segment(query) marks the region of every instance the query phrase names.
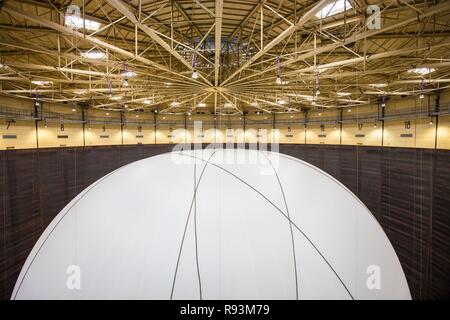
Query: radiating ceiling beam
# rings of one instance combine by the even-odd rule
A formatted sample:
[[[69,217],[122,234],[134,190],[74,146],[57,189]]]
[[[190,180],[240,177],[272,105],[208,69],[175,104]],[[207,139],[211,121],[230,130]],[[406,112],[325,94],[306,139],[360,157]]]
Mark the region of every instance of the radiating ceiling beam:
[[[295,24],[291,25],[275,38],[248,60],[239,68],[228,77],[222,84],[223,86],[227,83],[233,78],[244,70],[248,68],[252,63],[256,61],[265,54],[282,41],[291,35],[295,31],[301,27],[307,22],[315,16],[323,7],[332,2],[331,0],[321,0],[312,8],[305,13]]]
[[[449,9],[450,7],[450,1],[447,1],[426,9],[428,10],[422,15],[408,18],[383,27],[379,29],[368,30],[363,32],[355,32],[352,36],[348,37],[345,41],[341,41],[320,47],[316,49],[311,49],[310,51],[293,58],[281,62],[281,67],[292,65],[299,61],[301,61],[319,54],[331,51],[343,46],[359,41],[365,38],[369,38],[375,35],[381,34],[385,32],[393,30],[406,25],[436,14]],[[233,84],[247,80],[250,78],[260,76],[261,74],[276,70],[277,66],[274,65],[263,70],[239,79],[229,84]],[[230,76],[224,83],[228,82],[231,78]]]
[[[12,6],[8,3],[3,5],[2,10],[14,16],[22,18],[58,31],[64,34],[78,37],[79,38],[90,42],[90,43],[107,49],[120,54],[124,56],[138,61],[156,68],[173,74],[177,76],[185,78],[191,80],[190,78],[180,74],[176,71],[154,62],[141,56],[137,56],[133,53],[110,44],[95,37],[85,35],[77,31],[48,20],[42,18],[36,15],[29,14],[22,11]]]
[[[119,0],[107,0],[109,4],[115,8],[125,16],[158,44],[183,64],[190,70],[192,71],[194,66],[189,62],[183,57],[173,48],[155,32],[155,30],[140,22],[135,15],[123,1]],[[203,80],[209,84],[211,84],[207,79],[203,77],[201,73],[198,73]]]
[[[214,69],[215,67],[214,74],[214,84],[216,87],[219,85],[220,65],[221,50],[222,36],[222,22],[223,4],[223,0],[216,0],[215,3],[215,52]]]

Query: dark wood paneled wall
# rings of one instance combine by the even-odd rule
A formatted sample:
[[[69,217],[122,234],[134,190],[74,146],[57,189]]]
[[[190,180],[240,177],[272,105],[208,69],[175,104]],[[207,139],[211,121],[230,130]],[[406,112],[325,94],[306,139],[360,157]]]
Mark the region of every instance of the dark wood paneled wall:
[[[346,146],[282,144],[279,151],[306,161],[324,170],[339,180],[358,196],[373,213],[380,222],[397,252],[407,277],[412,295],[416,299],[450,298],[450,151],[443,150]],[[0,298],[9,298],[24,261],[43,230],[68,202],[92,182],[121,166],[140,159],[173,150],[173,145],[135,145],[131,146],[113,146],[0,151],[0,233]]]

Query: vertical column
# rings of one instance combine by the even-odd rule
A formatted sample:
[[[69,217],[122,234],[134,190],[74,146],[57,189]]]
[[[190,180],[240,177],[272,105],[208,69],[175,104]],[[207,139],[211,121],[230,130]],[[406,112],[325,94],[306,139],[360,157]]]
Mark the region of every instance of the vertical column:
[[[84,106],[83,105],[81,109],[82,117],[82,130],[83,142],[83,146],[85,146],[85,126],[86,122],[85,118],[86,120],[85,114],[86,110]]]
[[[304,143],[306,146],[307,142],[307,127],[308,111],[309,110],[305,109],[304,114]]]
[[[338,121],[340,128],[340,140],[339,144],[342,145],[342,139],[343,123],[343,108],[340,108],[338,112]]]
[[[39,144],[38,125],[38,121],[40,120],[39,113],[39,108],[42,116],[42,103],[37,100],[35,100],[34,103],[34,112],[35,128],[36,144],[36,148],[39,148]]]
[[[383,148],[384,144],[384,138],[385,120],[384,122],[385,118],[385,107],[381,107],[381,114],[380,118],[382,126],[382,130],[381,145]]]
[[[435,118],[435,141],[434,146],[435,150],[437,148],[438,132],[439,121],[440,105],[440,91],[437,91],[436,95],[434,112]]]
[[[120,113],[121,132],[121,143],[123,146],[123,136],[124,120],[124,113],[122,110]]]

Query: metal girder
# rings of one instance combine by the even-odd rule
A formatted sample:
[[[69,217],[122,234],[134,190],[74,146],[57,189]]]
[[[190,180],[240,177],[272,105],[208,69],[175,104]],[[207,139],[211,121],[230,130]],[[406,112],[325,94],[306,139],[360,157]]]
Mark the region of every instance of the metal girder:
[[[151,28],[144,24],[140,22],[132,11],[120,0],[107,0],[109,3],[125,16],[133,23],[141,29],[145,33],[157,43],[182,63],[190,70],[193,70],[192,64],[185,59],[173,48],[166,42]],[[200,78],[209,84],[211,83],[199,73]]]
[[[222,34],[222,20],[223,4],[223,0],[216,0],[215,3],[215,49],[214,72],[214,85],[217,86],[219,85],[220,65],[221,50]]]
[[[95,37],[88,36],[64,26],[60,25],[56,23],[42,18],[35,15],[28,14],[13,7],[8,3],[4,5],[2,10],[10,14],[36,23],[50,28],[58,31],[64,34],[75,36],[81,39],[88,41],[93,44],[107,49],[120,54],[126,57],[134,59],[143,63],[164,71],[171,73],[179,77],[183,77],[187,79],[192,80],[188,77],[181,75],[176,71],[159,64],[130,52],[110,44]]]
[[[223,81],[222,85],[224,85],[237,75],[250,66],[250,65],[261,57],[279,43],[285,39],[295,31],[304,25],[308,21],[318,12],[325,6],[331,2],[331,0],[321,0],[311,9],[307,12],[293,25],[291,25],[280,34],[263,48],[248,60],[243,65],[230,75],[227,79]]]
[[[369,30],[362,32],[357,32],[345,40],[320,47],[316,49],[312,49],[308,52],[282,62],[281,63],[281,67],[295,64],[296,62],[304,60],[318,54],[327,52],[360,40],[392,30],[424,18],[449,9],[450,7],[450,1],[436,5],[429,9],[422,15],[418,17],[416,16],[400,21],[378,29]],[[233,84],[246,80],[253,77],[259,76],[263,73],[266,73],[275,70],[278,66],[271,66],[262,71],[249,75],[233,82]],[[224,83],[228,82],[232,77],[230,76]],[[237,74],[239,70],[234,73]]]

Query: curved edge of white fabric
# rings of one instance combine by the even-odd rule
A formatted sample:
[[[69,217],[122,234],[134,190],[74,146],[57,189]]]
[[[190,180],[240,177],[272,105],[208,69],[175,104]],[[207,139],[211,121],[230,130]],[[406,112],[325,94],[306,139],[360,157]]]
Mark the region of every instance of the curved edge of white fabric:
[[[408,290],[409,299],[412,299],[409,284],[404,273],[403,267],[393,246],[384,230],[379,222],[376,218],[363,202],[350,190],[341,182],[334,177],[329,174],[321,169],[305,161],[286,154],[280,152],[264,151],[258,151],[261,152],[265,152],[270,155],[281,156],[287,159],[295,161],[303,164],[332,180],[336,183],[358,201],[358,202],[363,208],[372,218],[382,233],[383,233],[387,240],[387,242],[393,252],[402,271],[403,279],[405,283]]]
[[[56,215],[50,223],[45,229],[39,238],[36,242],[24,263],[15,284],[10,300],[15,300],[20,290],[21,285],[24,279],[36,256],[45,244],[47,240],[51,235],[53,231],[58,225],[67,215],[72,208],[76,205],[76,203],[99,184],[103,182],[109,178],[113,175],[129,166],[141,161],[145,161],[147,159],[167,155],[173,152],[167,152],[161,154],[134,161],[130,163],[124,165],[116,169],[102,177],[98,179],[91,184],[82,191],[74,198]]]

